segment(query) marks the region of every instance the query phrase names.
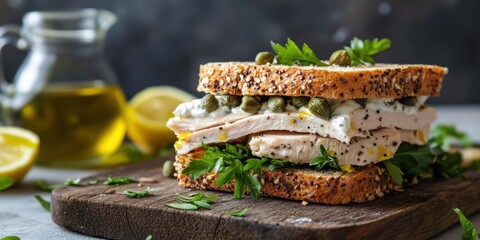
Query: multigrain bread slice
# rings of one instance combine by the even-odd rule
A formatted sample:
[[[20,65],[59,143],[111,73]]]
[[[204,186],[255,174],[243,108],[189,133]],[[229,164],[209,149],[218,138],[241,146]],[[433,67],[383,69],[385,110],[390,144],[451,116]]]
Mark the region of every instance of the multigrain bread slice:
[[[374,200],[394,191],[399,191],[400,187],[393,182],[385,169],[377,165],[371,165],[364,167],[357,167],[355,172],[351,173],[331,170],[326,170],[318,172],[310,169],[292,168],[287,168],[272,170],[264,170],[261,176],[257,177],[261,184],[261,192],[263,196],[278,197],[293,200],[301,200],[318,203],[338,205],[353,202],[360,203]],[[177,177],[181,186],[195,189],[216,190],[228,192],[233,192],[235,180],[218,188],[215,183],[219,174],[214,173],[205,173],[194,181],[191,175],[182,174],[182,170],[194,159],[201,159],[205,150],[197,150],[187,154],[181,155],[177,155],[175,166],[177,173]]]
[[[273,95],[318,97],[334,99],[379,98],[400,98],[410,96],[438,96],[440,92],[443,78],[449,69],[443,67],[432,65],[377,64],[372,66],[362,66],[348,67],[332,66],[326,67],[310,66],[260,65],[250,62],[219,62],[200,65],[198,91],[208,93],[238,95]]]

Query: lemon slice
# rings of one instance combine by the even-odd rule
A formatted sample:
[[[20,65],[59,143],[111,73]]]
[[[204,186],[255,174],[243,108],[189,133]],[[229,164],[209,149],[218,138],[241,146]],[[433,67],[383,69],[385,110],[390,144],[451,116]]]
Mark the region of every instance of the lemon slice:
[[[135,95],[130,101],[126,109],[127,123],[127,134],[131,141],[145,152],[152,153],[158,151],[165,146],[174,143],[176,138],[173,132],[166,127],[166,123],[169,118],[173,117],[173,112],[180,103],[188,102],[194,99],[194,96],[184,91],[174,87],[166,86],[155,86],[143,90]]]
[[[39,144],[39,139],[36,134],[28,130],[16,127],[0,127],[0,176],[8,177],[14,180],[14,184],[20,182],[35,162],[35,159],[38,152]]]

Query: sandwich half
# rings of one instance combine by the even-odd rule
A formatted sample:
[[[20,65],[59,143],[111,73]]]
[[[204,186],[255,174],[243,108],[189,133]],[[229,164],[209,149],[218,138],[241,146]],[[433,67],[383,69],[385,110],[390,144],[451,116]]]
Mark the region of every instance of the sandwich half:
[[[234,192],[236,198],[248,193],[256,198],[266,196],[328,204],[339,204],[367,202],[401,189],[402,182],[395,181],[390,168],[397,167],[388,163],[402,144],[420,146],[428,144],[430,126],[436,118],[436,110],[424,104],[428,97],[439,95],[443,79],[448,70],[440,66],[385,64],[350,66],[308,66],[273,64],[269,63],[261,65],[251,62],[220,62],[201,65],[197,90],[206,94],[203,98],[179,105],[167,125],[178,137],[175,147],[177,153],[175,167],[180,185],[190,188]]]

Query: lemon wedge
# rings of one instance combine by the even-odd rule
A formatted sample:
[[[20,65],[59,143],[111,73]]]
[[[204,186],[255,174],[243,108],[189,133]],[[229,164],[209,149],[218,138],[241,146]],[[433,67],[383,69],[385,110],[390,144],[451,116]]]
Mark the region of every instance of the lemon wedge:
[[[36,134],[28,130],[16,127],[0,127],[0,176],[7,177],[13,179],[14,183],[19,183],[27,173],[34,163],[38,152],[39,144],[39,139]]]
[[[127,134],[131,141],[139,148],[148,153],[153,153],[158,151],[165,146],[174,143],[176,138],[173,132],[165,126],[169,118],[173,117],[173,112],[180,103],[188,102],[194,99],[194,96],[178,88],[167,86],[153,86],[145,89],[135,95],[130,101],[126,109],[127,127]]]

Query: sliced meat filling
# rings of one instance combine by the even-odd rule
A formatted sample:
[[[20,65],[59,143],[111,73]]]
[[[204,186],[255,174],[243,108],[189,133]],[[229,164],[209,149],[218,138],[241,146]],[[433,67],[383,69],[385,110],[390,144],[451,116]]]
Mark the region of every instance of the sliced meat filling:
[[[351,143],[352,138],[365,138],[370,135],[370,131],[381,128],[394,128],[413,131],[427,128],[436,118],[435,109],[428,107],[418,111],[418,114],[409,115],[399,112],[383,112],[370,109],[358,109],[353,111],[348,114],[333,116],[331,120],[327,121],[312,115],[308,112],[299,111],[294,113],[290,112],[280,113],[266,113],[248,116],[238,119],[233,117],[229,117],[230,114],[219,119],[184,119],[177,117],[170,119],[167,124],[169,128],[175,131],[179,140],[174,146],[179,154],[185,154],[196,148],[200,147],[202,144],[222,143],[226,142],[257,133],[272,131],[282,131],[296,133],[305,133],[338,140],[346,144]]]
[[[401,131],[393,128],[383,128],[378,130],[372,131],[370,136],[366,138],[353,138],[350,144],[343,143],[335,139],[322,137],[317,135],[305,134],[294,134],[282,132],[269,132],[252,135],[249,141],[249,145],[253,155],[260,157],[267,157],[275,159],[282,159],[287,160],[295,164],[304,164],[308,163],[314,158],[322,155],[320,151],[320,146],[323,145],[331,154],[336,156],[340,165],[344,165],[348,164],[352,165],[361,166],[386,160],[391,158],[397,150],[402,140],[402,136]]]

